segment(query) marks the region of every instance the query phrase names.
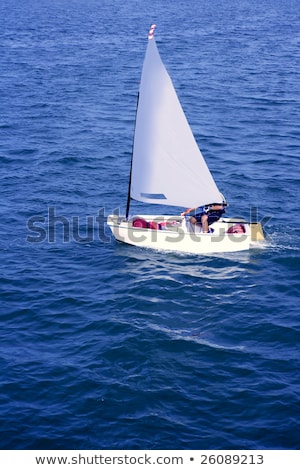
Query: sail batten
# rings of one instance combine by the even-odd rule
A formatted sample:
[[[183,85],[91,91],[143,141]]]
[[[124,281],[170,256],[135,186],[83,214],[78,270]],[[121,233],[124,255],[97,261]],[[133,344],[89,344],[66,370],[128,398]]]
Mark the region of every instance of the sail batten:
[[[223,198],[208,168],[194,137],[178,98],[170,77],[160,57],[153,34],[149,39],[142,71],[136,120],[133,150],[130,197],[138,201],[175,206],[194,207],[215,202],[222,202]]]

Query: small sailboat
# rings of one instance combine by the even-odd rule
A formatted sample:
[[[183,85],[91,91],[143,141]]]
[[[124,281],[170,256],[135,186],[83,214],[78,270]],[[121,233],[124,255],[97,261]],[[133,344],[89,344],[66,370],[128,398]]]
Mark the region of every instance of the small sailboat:
[[[196,208],[213,204],[227,204],[215,182],[196,142],[180,103],[170,77],[160,57],[154,36],[155,25],[152,25],[149,32],[146,53],[143,66],[138,99],[126,213],[124,216],[113,214],[108,216],[107,222],[116,240],[133,245],[161,250],[168,250],[189,253],[207,253],[234,252],[249,249],[253,241],[258,241],[264,238],[261,223],[248,223],[243,220],[223,217],[211,224],[209,233],[204,233],[200,224],[191,224],[188,217],[180,215],[151,215],[145,214],[129,215],[130,203],[132,199],[149,204],[157,204],[169,206]]]

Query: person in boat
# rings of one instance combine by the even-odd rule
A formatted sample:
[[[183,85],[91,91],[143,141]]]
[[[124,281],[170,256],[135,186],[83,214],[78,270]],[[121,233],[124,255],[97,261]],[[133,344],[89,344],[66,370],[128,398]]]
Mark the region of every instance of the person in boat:
[[[220,217],[225,213],[225,209],[226,203],[218,204],[214,203],[209,205],[203,206],[196,208],[190,208],[183,212],[180,216],[185,216],[193,212],[195,213],[189,219],[192,224],[201,224],[203,233],[209,233],[209,225],[210,225],[220,219]]]

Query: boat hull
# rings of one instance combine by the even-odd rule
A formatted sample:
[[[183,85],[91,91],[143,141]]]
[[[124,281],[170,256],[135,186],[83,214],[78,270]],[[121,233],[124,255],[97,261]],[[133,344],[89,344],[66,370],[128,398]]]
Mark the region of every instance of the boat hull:
[[[258,226],[254,230],[249,223],[240,220],[223,218],[211,225],[212,233],[203,233],[199,226],[191,226],[186,218],[176,216],[142,215],[138,215],[127,220],[123,217],[115,215],[109,215],[107,221],[109,226],[115,239],[126,244],[158,250],[163,250],[197,254],[233,252],[249,250],[253,241],[258,241],[263,234]],[[256,239],[252,239],[255,235]]]

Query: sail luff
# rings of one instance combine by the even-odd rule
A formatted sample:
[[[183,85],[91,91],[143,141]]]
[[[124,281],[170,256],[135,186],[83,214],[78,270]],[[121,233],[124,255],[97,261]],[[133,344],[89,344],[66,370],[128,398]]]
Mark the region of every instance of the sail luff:
[[[222,202],[223,199],[209,170],[194,137],[178,98],[170,77],[161,59],[152,33],[148,38],[148,43],[142,73],[136,118],[132,164],[131,198],[144,202],[177,206],[185,206],[194,207],[215,202]]]

